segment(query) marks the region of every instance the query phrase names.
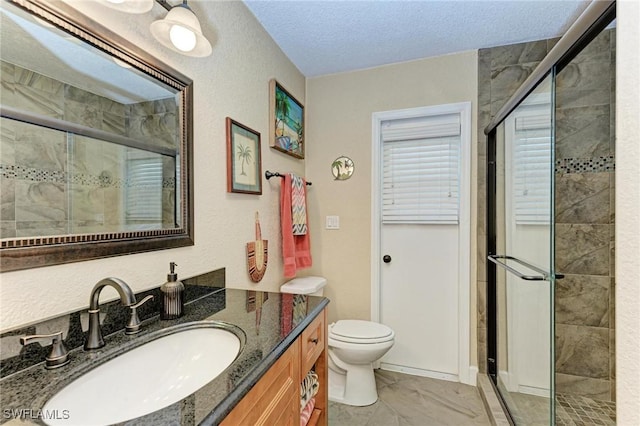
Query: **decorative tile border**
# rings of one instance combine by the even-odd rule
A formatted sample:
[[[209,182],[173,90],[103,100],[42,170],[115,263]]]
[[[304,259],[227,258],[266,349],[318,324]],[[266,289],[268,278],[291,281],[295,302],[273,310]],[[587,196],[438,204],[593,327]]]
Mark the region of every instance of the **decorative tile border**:
[[[615,156],[600,156],[602,157],[586,158],[565,158],[556,160],[555,169],[555,173],[587,173],[610,172],[615,171]]]
[[[10,179],[28,180],[38,182],[65,183],[66,179],[67,173],[63,171],[49,170],[43,170],[16,165],[10,165],[0,164],[0,174],[3,178]]]
[[[64,171],[36,169],[18,165],[12,165],[0,164],[0,176],[7,179],[25,180],[35,182],[46,182],[62,184],[68,183],[86,186],[104,188],[115,187],[113,188],[132,187],[128,181],[119,178],[115,179],[109,175],[109,173],[103,171],[100,175],[95,175],[83,173],[69,173]],[[175,189],[175,177],[169,177],[162,180],[162,189]]]

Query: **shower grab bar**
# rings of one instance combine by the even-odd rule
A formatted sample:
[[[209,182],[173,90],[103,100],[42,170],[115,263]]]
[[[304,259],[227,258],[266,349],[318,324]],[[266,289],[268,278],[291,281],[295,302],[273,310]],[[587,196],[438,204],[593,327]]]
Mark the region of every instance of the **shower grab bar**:
[[[535,266],[516,258],[512,256],[504,255],[488,255],[488,259],[492,262],[501,267],[514,274],[520,278],[524,280],[531,281],[544,281],[548,279],[548,274],[543,270]],[[526,275],[522,273],[514,268],[499,260],[500,259],[511,260],[541,274],[542,275]]]

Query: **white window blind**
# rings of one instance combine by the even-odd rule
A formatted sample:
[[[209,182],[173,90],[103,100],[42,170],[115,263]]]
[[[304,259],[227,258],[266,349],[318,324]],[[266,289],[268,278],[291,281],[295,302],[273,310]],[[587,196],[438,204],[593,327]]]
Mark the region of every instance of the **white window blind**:
[[[382,122],[383,164],[382,216],[383,223],[458,223],[459,211],[459,176],[461,133],[460,113]]]
[[[158,223],[162,221],[162,188],[163,176],[162,159],[160,155],[144,156],[130,155],[127,161],[126,204],[125,213],[127,222],[144,223]]]
[[[513,167],[512,172],[514,211],[516,224],[550,224],[551,180],[552,167],[551,160],[551,140],[550,115],[544,115],[516,117],[513,144]]]

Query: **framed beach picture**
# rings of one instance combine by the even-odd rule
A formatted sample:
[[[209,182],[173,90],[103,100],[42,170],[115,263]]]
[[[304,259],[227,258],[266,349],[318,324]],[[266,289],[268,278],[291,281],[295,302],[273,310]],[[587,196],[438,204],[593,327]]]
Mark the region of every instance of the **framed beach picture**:
[[[299,102],[283,87],[274,78],[270,82],[270,146],[275,149],[300,159],[304,159],[304,106]]]
[[[261,162],[260,135],[261,134],[227,117],[226,122],[227,152],[227,192],[244,193],[262,195]]]

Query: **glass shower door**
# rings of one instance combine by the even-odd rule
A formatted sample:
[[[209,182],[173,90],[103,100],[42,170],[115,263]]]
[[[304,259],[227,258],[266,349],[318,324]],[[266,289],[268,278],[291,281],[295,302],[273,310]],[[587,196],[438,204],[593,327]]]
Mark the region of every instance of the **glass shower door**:
[[[495,140],[495,249],[490,251],[489,260],[494,264],[497,320],[496,327],[497,346],[495,380],[499,390],[517,425],[553,424],[554,413],[553,350],[553,209],[553,79],[550,74],[496,129]]]

